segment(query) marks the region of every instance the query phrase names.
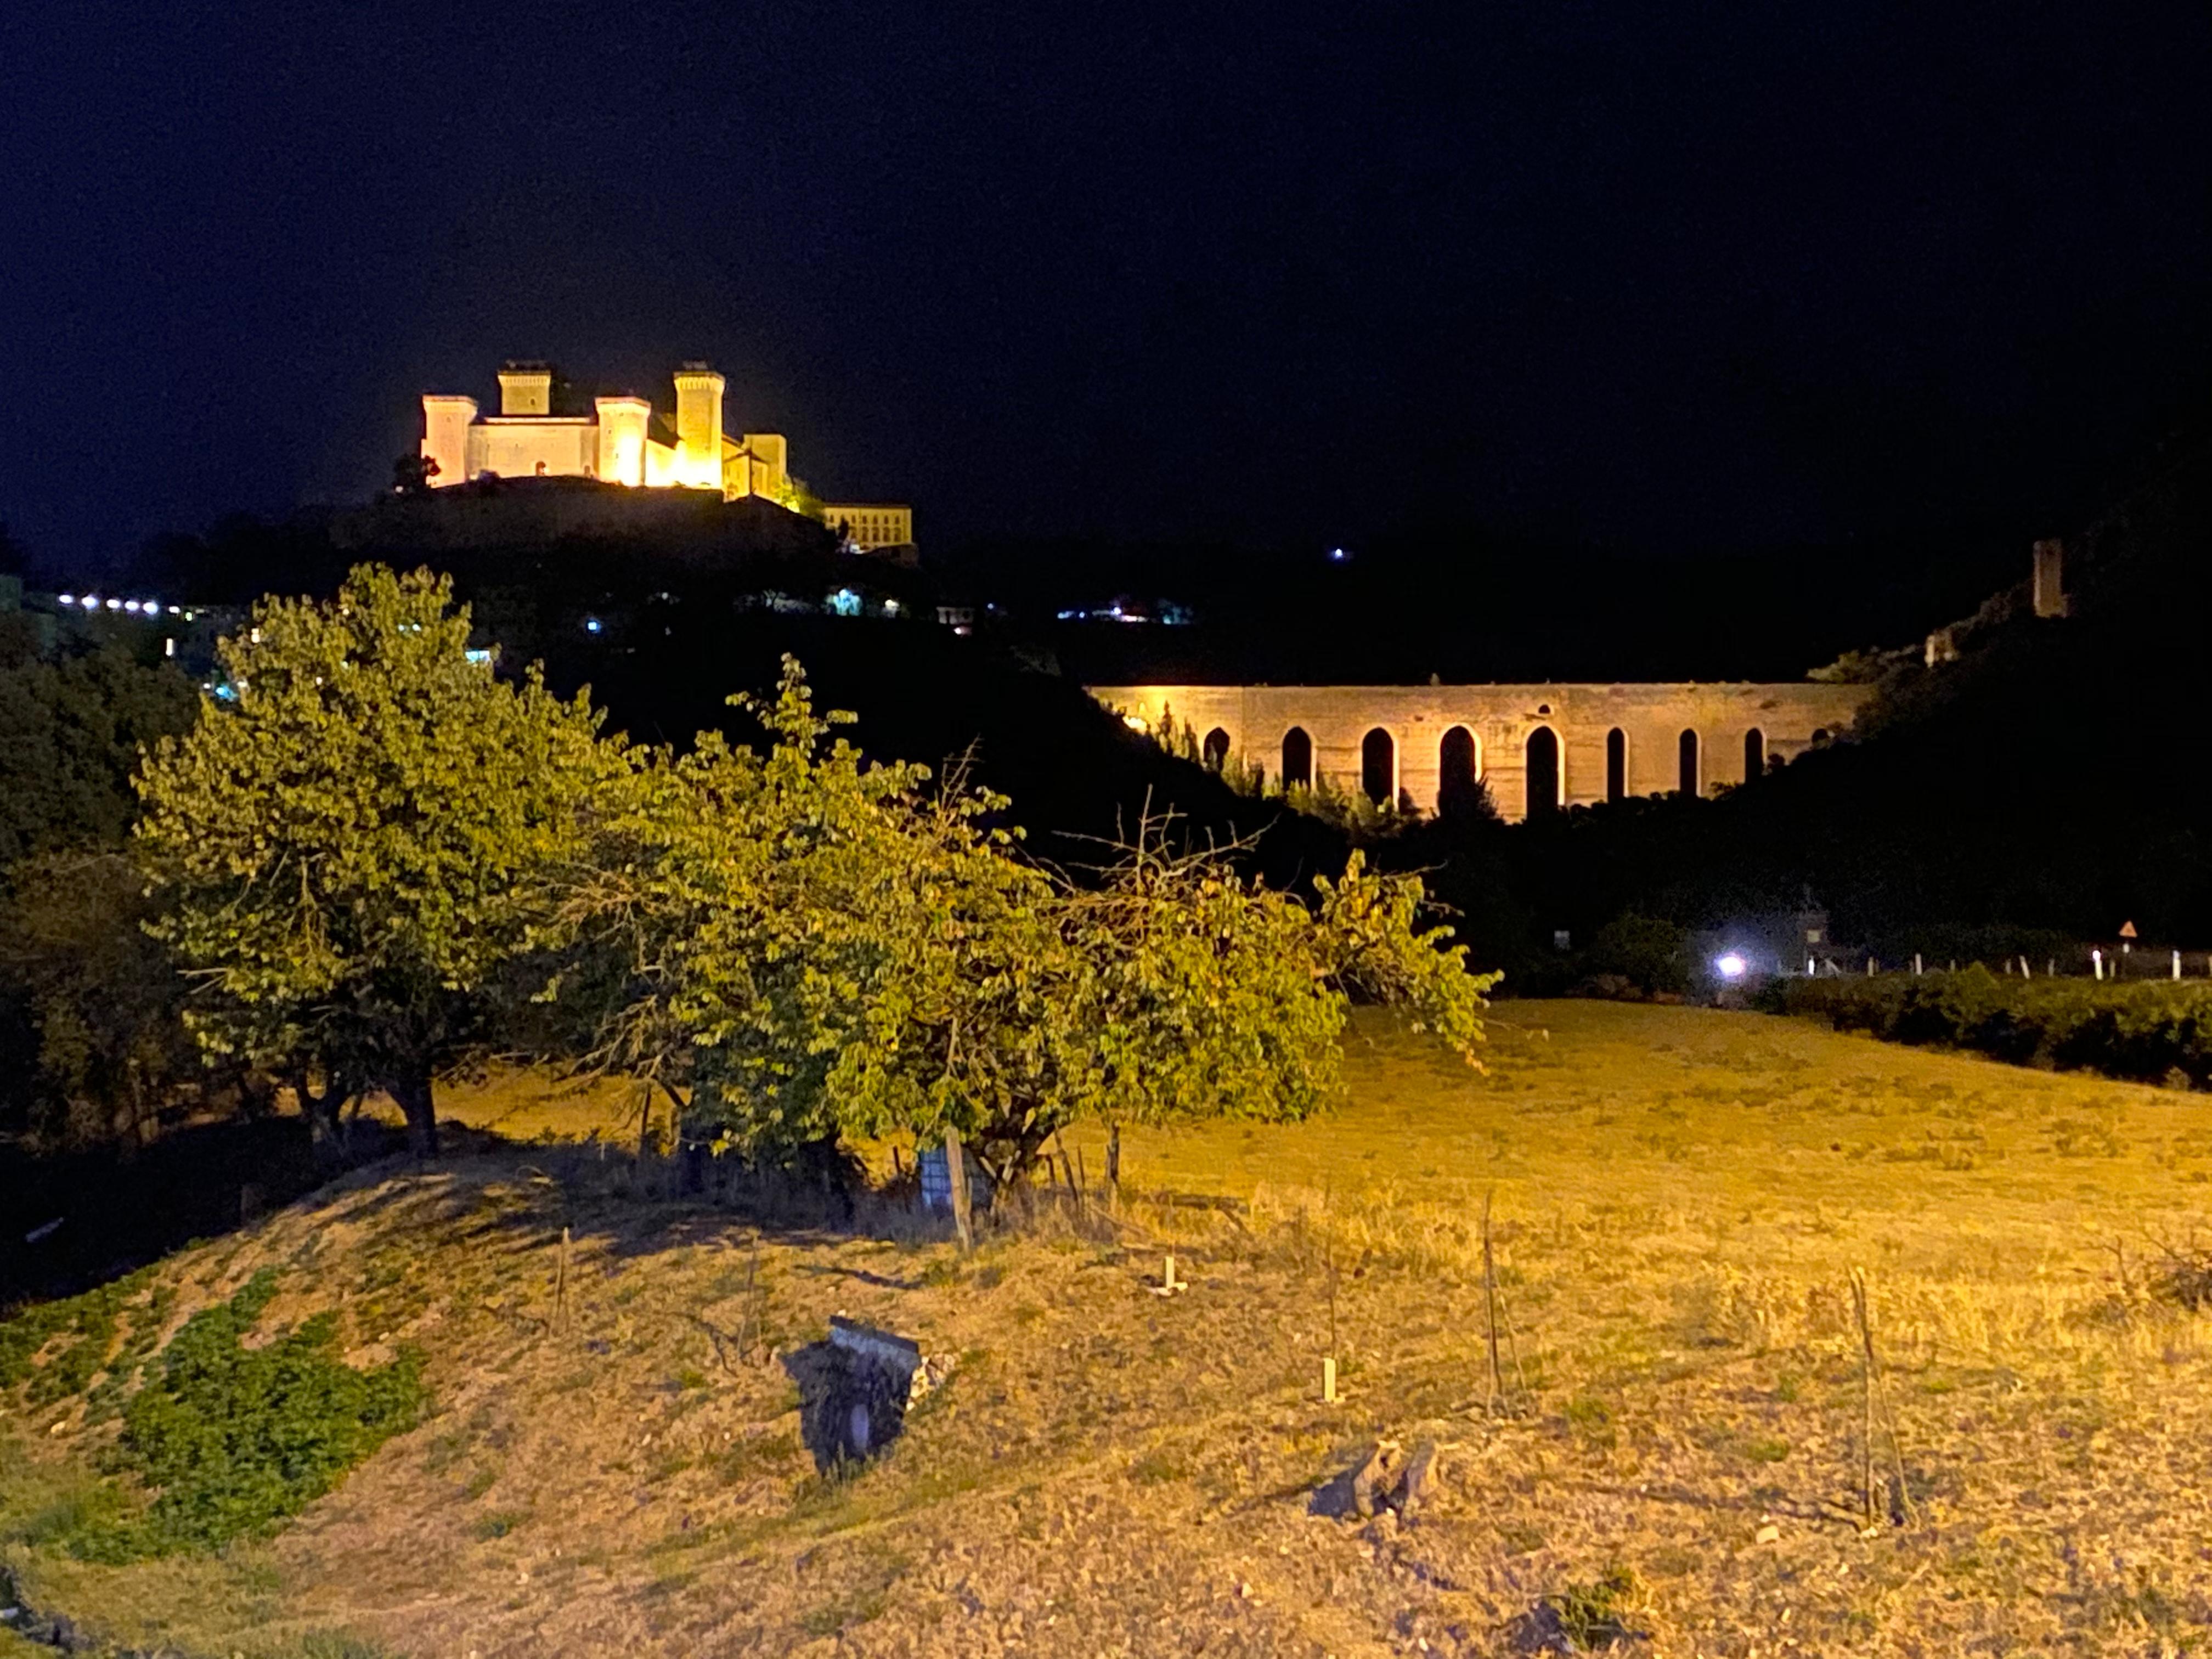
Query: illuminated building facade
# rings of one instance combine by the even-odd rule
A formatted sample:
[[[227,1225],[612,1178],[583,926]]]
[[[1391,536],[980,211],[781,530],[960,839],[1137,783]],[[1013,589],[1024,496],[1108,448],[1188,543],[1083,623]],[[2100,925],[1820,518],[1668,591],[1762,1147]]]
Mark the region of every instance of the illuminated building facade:
[[[1090,695],[1131,724],[1178,748],[1186,741],[1214,766],[1232,763],[1262,774],[1267,783],[1327,784],[1432,811],[1449,807],[1453,791],[1485,784],[1500,816],[1517,822],[1533,811],[1679,792],[1704,795],[1739,784],[1847,732],[1874,687],[1808,682],[1777,683],[1341,686],[1181,685],[1090,686]]]
[[[717,490],[726,499],[757,495],[795,509],[804,499],[801,487],[789,476],[787,438],[774,433],[726,434],[723,427],[724,377],[703,362],[687,362],[674,375],[675,404],[672,421],[643,398],[628,394],[595,397],[590,412],[556,408],[554,371],[544,362],[509,362],[499,372],[499,412],[484,415],[475,398],[461,394],[424,394],[421,455],[435,467],[428,482],[435,489],[488,477],[577,477],[638,488]],[[864,550],[912,544],[912,509],[901,504],[823,504],[820,516]]]

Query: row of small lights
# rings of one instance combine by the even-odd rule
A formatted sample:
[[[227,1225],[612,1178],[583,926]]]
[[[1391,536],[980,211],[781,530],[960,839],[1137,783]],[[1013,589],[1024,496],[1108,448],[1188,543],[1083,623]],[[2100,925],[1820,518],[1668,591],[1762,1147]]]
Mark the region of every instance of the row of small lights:
[[[165,610],[169,615],[183,615],[182,607],[173,604],[165,606],[156,599],[125,599],[116,598],[103,599],[96,595],[76,596],[64,592],[58,597],[63,606],[80,606],[88,611],[99,610],[120,611],[135,614],[158,615]]]

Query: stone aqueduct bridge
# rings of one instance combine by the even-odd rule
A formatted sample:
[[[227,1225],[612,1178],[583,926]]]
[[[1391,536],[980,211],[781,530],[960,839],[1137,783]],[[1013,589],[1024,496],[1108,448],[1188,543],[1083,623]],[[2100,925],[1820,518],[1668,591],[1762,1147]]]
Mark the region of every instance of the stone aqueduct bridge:
[[[1382,799],[1401,795],[1425,811],[1437,811],[1440,793],[1474,779],[1484,780],[1501,815],[1517,821],[1534,805],[1578,805],[1688,789],[1706,795],[1844,732],[1869,695],[1868,686],[1797,682],[1769,684],[1480,684],[1408,686],[1141,685],[1088,687],[1096,700],[1147,731],[1190,728],[1208,755],[1262,769],[1269,781],[1326,780]]]

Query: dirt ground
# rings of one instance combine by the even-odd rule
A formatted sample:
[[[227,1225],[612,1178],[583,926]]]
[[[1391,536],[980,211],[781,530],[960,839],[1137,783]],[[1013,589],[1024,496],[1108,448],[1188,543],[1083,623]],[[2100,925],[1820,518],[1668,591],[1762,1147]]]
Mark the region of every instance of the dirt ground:
[[[1589,1003],[1502,1004],[1486,1076],[1416,1040],[1364,1024],[1347,1103],[1310,1123],[1127,1136],[1121,1201],[1107,1206],[1098,1135],[1070,1137],[1091,1192],[1054,1196],[964,1256],[895,1192],[852,1220],[687,1182],[681,1163],[635,1165],[635,1096],[565,1097],[529,1075],[447,1092],[477,1147],[428,1171],[379,1168],[166,1264],[179,1317],[273,1263],[285,1272],[270,1322],[338,1306],[358,1361],[410,1344],[424,1355],[434,1409],[269,1543],[127,1568],[93,1567],[22,1542],[27,1519],[82,1485],[99,1448],[76,1400],[1,1419],[0,1556],[35,1606],[64,1610],[115,1642],[210,1655],[1271,1655],[1488,1654],[1606,1644],[1648,1654],[2172,1654],[2212,1646],[2212,1409],[2203,1322],[2161,1296],[2162,1273],[2199,1244],[2212,1175],[2212,1112],[2203,1097],[1899,1048],[1756,1015]],[[820,1345],[836,1313],[906,1334],[956,1366],[878,1458],[824,1472]],[[1339,1516],[1344,1473],[1378,1441],[1437,1446],[1437,1479],[1410,1515]],[[1870,1402],[1849,1275],[1866,1273],[1881,1385]],[[1334,1351],[1342,1398],[1323,1401],[1322,1361]],[[1156,1295],[1170,1250],[1187,1291]],[[1483,1267],[1487,1204],[1498,1296]]]

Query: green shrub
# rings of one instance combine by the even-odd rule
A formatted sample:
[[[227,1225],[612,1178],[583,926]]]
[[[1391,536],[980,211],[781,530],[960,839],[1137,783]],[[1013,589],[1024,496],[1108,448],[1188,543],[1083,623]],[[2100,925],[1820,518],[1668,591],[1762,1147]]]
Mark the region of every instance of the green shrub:
[[[1617,975],[1648,994],[1680,994],[1688,990],[1692,976],[1693,960],[1689,932],[1673,922],[1632,913],[1610,921],[1593,939],[1583,965],[1589,975]]]
[[[82,1391],[107,1364],[114,1348],[119,1316],[132,1310],[133,1340],[147,1328],[151,1311],[133,1309],[151,1277],[150,1270],[143,1270],[76,1297],[31,1306],[0,1323],[0,1392],[29,1382],[27,1403],[33,1407],[49,1405]],[[56,1339],[64,1339],[42,1364],[35,1362]]]
[[[276,1273],[266,1268],[228,1301],[193,1315],[150,1364],[149,1378],[122,1408],[122,1430],[108,1458],[108,1472],[131,1480],[108,1482],[39,1522],[34,1541],[53,1543],[83,1559],[120,1562],[185,1549],[211,1549],[239,1536],[264,1535],[337,1483],[386,1438],[415,1421],[424,1401],[416,1357],[408,1353],[381,1367],[356,1370],[337,1358],[336,1316],[324,1312],[249,1349],[243,1342],[275,1294]],[[0,1328],[0,1382],[25,1381],[34,1401],[82,1391],[114,1352],[117,1314],[143,1286],[136,1279],[30,1311]],[[169,1301],[157,1292],[115,1358],[111,1382],[142,1364]],[[39,1354],[66,1331],[76,1340],[36,1364]]]
[[[2212,984],[2161,981],[2125,983],[2001,978],[1978,964],[1958,972],[1790,981],[1764,1005],[1778,1012],[1825,1018],[1838,1030],[1863,1031],[1890,1041],[1966,1049],[2009,1062],[2090,1070],[2120,1079],[2156,1083],[2186,1081],[2194,1088],[2212,1083]]]
[[[1561,1631],[1572,1641],[1576,1650],[1589,1650],[1632,1636],[1626,1622],[1638,1583],[1632,1571],[1616,1565],[1594,1583],[1571,1583],[1547,1600]]]

